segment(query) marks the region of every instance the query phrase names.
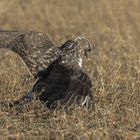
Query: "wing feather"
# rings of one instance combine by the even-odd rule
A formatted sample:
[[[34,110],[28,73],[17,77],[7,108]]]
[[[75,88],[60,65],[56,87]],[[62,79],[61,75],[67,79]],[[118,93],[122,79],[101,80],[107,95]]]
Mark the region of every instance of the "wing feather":
[[[49,59],[49,58],[53,58],[47,54],[51,48],[55,46],[55,45],[48,37],[45,33],[29,31],[28,32],[18,31],[12,31],[0,30],[0,48],[6,48],[11,50],[18,54],[24,61],[30,72],[33,77],[40,69],[44,69],[42,68],[46,67],[50,60]],[[45,57],[48,56],[48,58],[46,59],[42,58]],[[55,52],[56,50],[54,49],[53,51]]]
[[[34,90],[38,92],[39,90],[39,96],[40,100],[45,102],[49,100],[49,104],[52,101],[57,102],[55,101],[59,101],[59,103],[65,107],[71,106],[75,104],[84,105],[88,102],[89,99],[93,99],[91,91],[91,85],[92,87],[91,81],[87,74],[80,69],[69,69],[66,67],[57,63],[58,61],[55,63],[53,63],[53,68],[51,65],[48,67],[48,71],[46,70],[46,77],[42,76],[42,80],[41,78],[36,85],[35,83]],[[37,88],[40,83],[42,83],[42,87],[43,89],[45,84],[45,90],[42,92]],[[45,70],[42,74],[45,75]],[[51,70],[50,68],[51,66]],[[39,74],[41,75],[41,73]],[[43,80],[43,84],[42,82]],[[43,78],[44,77],[44,80]]]

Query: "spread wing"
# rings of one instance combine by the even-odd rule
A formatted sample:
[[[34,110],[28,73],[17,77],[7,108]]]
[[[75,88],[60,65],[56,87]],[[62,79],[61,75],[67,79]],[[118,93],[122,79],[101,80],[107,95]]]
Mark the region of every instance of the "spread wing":
[[[45,67],[46,67],[50,60],[48,59],[52,58],[52,56],[57,50],[57,48],[52,49],[53,46],[55,46],[53,42],[50,40],[46,34],[39,32],[27,31],[29,32],[11,31],[0,30],[0,48],[6,48],[11,50],[18,54],[23,60],[25,63],[31,75],[35,76],[37,72]]]
[[[50,109],[53,105],[54,107],[58,102],[65,107],[71,106],[75,104],[88,105],[88,103],[92,101],[93,99],[91,91],[92,84],[90,79],[88,75],[79,67],[71,67],[60,64],[59,65],[59,60],[57,60],[45,70],[39,73],[38,78],[39,76],[39,80],[36,83],[33,88],[33,91],[38,93],[39,97],[40,100],[46,102],[47,102],[47,105]]]

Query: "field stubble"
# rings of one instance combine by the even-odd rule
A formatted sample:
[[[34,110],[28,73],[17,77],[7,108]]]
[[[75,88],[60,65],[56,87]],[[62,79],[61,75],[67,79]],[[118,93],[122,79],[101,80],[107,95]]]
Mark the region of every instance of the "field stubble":
[[[59,45],[74,34],[79,33],[89,38],[92,44],[96,44],[89,59],[85,64],[86,69],[92,79],[93,85],[93,94],[95,98],[95,110],[88,110],[81,108],[76,108],[66,113],[62,111],[56,110],[52,112],[47,109],[41,104],[37,102],[34,102],[24,108],[24,111],[18,115],[16,114],[14,109],[10,109],[2,104],[0,106],[0,139],[52,139],[87,139],[98,140],[102,139],[113,140],[132,140],[140,138],[140,42],[139,38],[140,34],[140,4],[139,0],[117,1],[105,0],[94,1],[96,0],[90,0],[86,3],[84,0],[70,1],[61,0],[56,1],[34,0],[27,1],[15,0],[11,1],[3,0],[0,3],[0,25],[2,29],[21,30],[29,30],[42,31],[48,33],[51,38]],[[0,100],[5,102],[19,98],[31,87],[32,83],[26,82],[25,78],[28,74],[18,56],[9,51],[0,49]]]

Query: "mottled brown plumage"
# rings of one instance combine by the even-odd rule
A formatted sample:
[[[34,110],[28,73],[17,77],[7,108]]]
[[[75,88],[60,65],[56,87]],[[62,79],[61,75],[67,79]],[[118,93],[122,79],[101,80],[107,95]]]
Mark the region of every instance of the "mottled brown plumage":
[[[29,72],[32,76],[35,76],[37,73],[38,72],[43,69],[47,67],[46,66],[57,58],[57,55],[59,55],[59,49],[55,47],[54,43],[49,39],[45,33],[29,31],[27,32],[14,31],[10,31],[0,30],[0,48],[6,48],[11,50],[18,54],[22,59],[25,63]]]
[[[20,100],[14,103],[18,105],[21,105],[32,100],[32,94],[36,94],[40,101],[45,102],[48,108],[55,108],[58,104],[65,107],[71,106],[76,104],[89,106],[93,101],[92,92],[91,94],[92,83],[89,77],[85,71],[82,65],[83,61],[88,55],[91,50],[91,46],[89,42],[86,38],[82,37],[78,37],[74,39],[66,41],[62,46],[58,47],[53,47],[55,46],[44,33],[29,31],[31,32],[5,31],[0,31],[0,48],[6,48],[10,49],[19,55],[24,61],[31,74],[37,78],[37,80],[32,89]]]
[[[37,74],[38,79],[36,83],[33,86],[30,93],[27,94],[23,99],[31,98],[28,96],[32,93],[36,94],[40,101],[42,101],[46,103],[48,108],[54,108],[60,105],[64,107],[72,106],[77,105],[84,105],[89,106],[93,102],[93,98],[91,90],[92,86],[92,83],[89,77],[83,69],[82,64],[83,59],[86,57],[91,50],[91,46],[88,44],[86,45],[81,42],[81,40],[77,41],[78,40],[69,40],[61,46],[61,52],[58,59],[54,61],[45,69],[41,71]]]

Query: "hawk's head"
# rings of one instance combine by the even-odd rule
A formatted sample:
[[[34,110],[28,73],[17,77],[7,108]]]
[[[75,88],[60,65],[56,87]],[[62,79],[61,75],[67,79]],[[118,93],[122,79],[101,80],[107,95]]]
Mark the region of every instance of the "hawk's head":
[[[69,59],[71,61],[73,60],[74,62],[74,60],[78,62],[79,66],[82,67],[82,65],[83,59],[84,59],[88,57],[88,53],[91,52],[91,45],[88,39],[84,37],[79,37],[79,36],[74,39],[66,41],[60,48],[61,49],[63,53],[61,54],[66,58],[64,59]]]

